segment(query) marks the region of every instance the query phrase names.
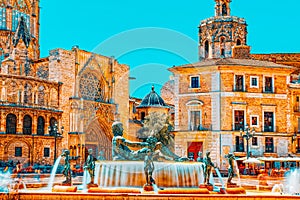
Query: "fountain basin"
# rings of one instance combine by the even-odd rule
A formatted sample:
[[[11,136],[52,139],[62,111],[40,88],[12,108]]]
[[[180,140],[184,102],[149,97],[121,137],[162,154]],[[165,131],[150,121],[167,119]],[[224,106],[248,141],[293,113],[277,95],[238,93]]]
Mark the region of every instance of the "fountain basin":
[[[146,182],[144,171],[144,161],[115,161],[101,162],[97,161],[95,165],[95,178],[94,182],[100,186],[98,187],[139,187],[143,186]],[[202,184],[204,180],[203,175],[203,164],[199,162],[154,162],[155,170],[154,168],[153,177],[158,187],[198,187],[201,182]]]

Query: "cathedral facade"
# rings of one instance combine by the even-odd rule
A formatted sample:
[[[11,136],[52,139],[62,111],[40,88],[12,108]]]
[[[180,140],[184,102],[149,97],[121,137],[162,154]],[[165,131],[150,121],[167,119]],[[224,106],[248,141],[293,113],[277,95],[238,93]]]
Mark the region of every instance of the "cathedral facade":
[[[198,155],[204,155],[206,151],[211,151],[211,156],[221,169],[227,169],[225,155],[232,152],[238,157],[248,156],[263,157],[285,157],[289,155],[299,153],[299,139],[298,135],[299,129],[299,83],[297,79],[300,54],[263,54],[250,55],[250,48],[247,44],[247,22],[242,18],[231,16],[230,0],[215,0],[215,16],[201,21],[199,28],[199,62],[180,66],[175,66],[169,69],[173,74],[173,90],[175,110],[175,150],[178,155],[187,156],[195,160]]]
[[[82,50],[76,45],[71,50],[57,49],[51,50],[48,57],[40,58],[39,41],[39,0],[1,0],[0,5],[0,77],[1,81],[0,90],[0,160],[5,161],[12,160],[27,163],[53,164],[54,160],[60,155],[62,149],[70,149],[71,157],[75,163],[82,163],[86,155],[86,149],[92,148],[96,157],[101,150],[108,160],[111,156],[111,125],[116,119],[124,123],[125,135],[128,130],[128,121],[129,115],[128,111],[129,103],[128,80],[129,66],[120,64],[113,57],[107,57]]]

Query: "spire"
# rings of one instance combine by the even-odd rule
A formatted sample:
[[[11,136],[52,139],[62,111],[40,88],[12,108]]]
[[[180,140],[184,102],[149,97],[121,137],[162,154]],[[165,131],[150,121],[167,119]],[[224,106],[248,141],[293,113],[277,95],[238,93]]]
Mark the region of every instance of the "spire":
[[[215,9],[215,16],[230,16],[230,6],[231,0],[215,0],[216,4]]]
[[[26,47],[28,48],[29,46],[30,40],[31,42],[31,37],[27,26],[25,20],[23,16],[21,16],[19,20],[19,22],[17,28],[17,29],[13,38],[13,43],[14,47],[16,47],[20,39],[22,38],[23,42],[24,42]]]

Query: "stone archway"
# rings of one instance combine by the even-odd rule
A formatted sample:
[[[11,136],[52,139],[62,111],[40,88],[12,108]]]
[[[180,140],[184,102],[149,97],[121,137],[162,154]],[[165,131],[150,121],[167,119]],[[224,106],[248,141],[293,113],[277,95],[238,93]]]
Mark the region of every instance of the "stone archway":
[[[31,149],[31,145],[27,142],[29,141],[23,140],[18,139],[16,140],[10,140],[6,145],[4,149],[4,160],[9,161],[7,160],[12,160],[15,162],[19,161],[22,163],[31,163],[32,154]]]
[[[85,132],[86,133],[85,138],[85,143],[86,151],[91,148],[93,149],[93,153],[96,158],[99,156],[99,152],[102,151],[104,152],[104,156],[107,160],[111,160],[111,151],[112,145],[111,143],[112,139],[112,135],[106,131],[109,131],[104,128],[106,127],[102,127],[97,119],[94,119],[89,125]]]

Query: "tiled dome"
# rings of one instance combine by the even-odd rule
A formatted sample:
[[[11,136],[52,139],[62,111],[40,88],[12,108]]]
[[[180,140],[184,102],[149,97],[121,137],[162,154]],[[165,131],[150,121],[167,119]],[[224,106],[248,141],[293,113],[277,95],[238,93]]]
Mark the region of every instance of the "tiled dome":
[[[167,106],[162,98],[155,92],[154,87],[155,86],[152,86],[152,90],[149,94],[144,97],[141,103],[137,108],[150,107],[163,107],[167,108],[170,106]]]

